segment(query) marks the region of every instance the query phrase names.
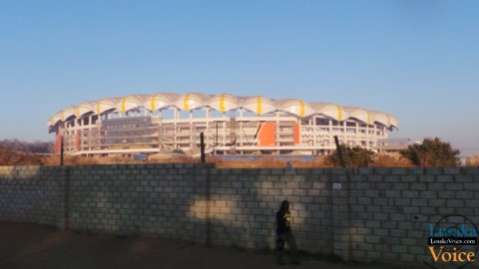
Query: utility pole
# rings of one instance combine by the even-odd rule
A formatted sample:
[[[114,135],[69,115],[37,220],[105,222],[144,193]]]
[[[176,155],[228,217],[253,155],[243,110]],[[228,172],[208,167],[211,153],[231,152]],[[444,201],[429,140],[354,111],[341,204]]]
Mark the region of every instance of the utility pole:
[[[203,163],[203,165],[206,161],[205,151],[205,147],[204,134],[202,131],[200,134],[200,143],[201,159],[201,163]]]
[[[351,210],[351,176],[352,178],[350,169],[347,169],[345,162],[343,153],[341,148],[339,142],[338,136],[334,136],[335,144],[336,144],[337,154],[341,165],[345,170],[346,168],[346,185],[345,192],[347,199],[347,221],[350,228],[352,223]],[[352,233],[352,229],[348,229],[348,242],[347,246],[348,252],[348,258],[349,260],[352,256],[352,239],[353,235]]]
[[[211,247],[211,229],[210,208],[211,200],[210,185],[210,181],[209,168],[206,176],[205,185],[206,210],[205,214],[206,228],[206,243],[207,247]],[[204,164],[206,163],[205,148],[204,134],[202,131],[200,134],[200,141],[201,159],[201,163]]]
[[[64,137],[65,136],[61,135],[60,148],[60,166],[64,166]]]
[[[218,146],[218,138],[219,134],[218,123],[220,122],[216,121],[216,133],[215,142],[215,146]]]
[[[336,146],[336,152],[338,156],[340,163],[343,168],[346,168],[346,164],[345,163],[343,154],[342,149],[340,146],[338,136],[334,136],[334,138]]]

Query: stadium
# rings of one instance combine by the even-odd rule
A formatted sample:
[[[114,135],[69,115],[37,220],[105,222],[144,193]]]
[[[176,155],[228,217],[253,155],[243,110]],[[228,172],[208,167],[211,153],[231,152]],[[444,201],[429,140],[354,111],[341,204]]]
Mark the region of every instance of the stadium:
[[[199,153],[200,133],[204,133],[207,153],[221,155],[326,155],[335,149],[334,136],[338,136],[341,143],[351,146],[359,146],[377,152],[390,133],[398,127],[398,120],[390,114],[356,107],[351,107],[328,103],[308,102],[298,99],[276,100],[261,96],[241,97],[228,94],[209,95],[197,93],[175,94],[169,92],[147,95],[135,95],[103,99],[98,101],[86,102],[65,109],[57,113],[49,119],[49,133],[55,133],[55,151],[59,152],[62,139],[65,154],[87,156],[132,156],[136,154],[145,154],[180,153],[193,156]]]

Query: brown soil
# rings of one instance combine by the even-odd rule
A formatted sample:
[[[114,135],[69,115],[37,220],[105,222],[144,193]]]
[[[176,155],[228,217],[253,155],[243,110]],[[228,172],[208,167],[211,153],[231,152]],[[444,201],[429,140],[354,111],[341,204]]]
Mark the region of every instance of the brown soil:
[[[122,238],[111,235],[96,235],[81,233],[60,231],[54,228],[42,225],[0,222],[0,269],[14,268],[57,269],[61,268],[76,269],[82,268],[89,269],[99,268],[103,269],[142,268],[171,268],[186,269],[191,268],[226,269],[247,268],[252,269],[257,268],[265,269],[278,267],[272,254],[263,254],[235,249],[218,247],[210,248],[203,245],[180,241],[135,236]],[[312,258],[304,258],[300,266],[287,265],[280,268],[350,269],[355,268],[384,268],[381,266],[361,265],[353,265],[313,260]]]

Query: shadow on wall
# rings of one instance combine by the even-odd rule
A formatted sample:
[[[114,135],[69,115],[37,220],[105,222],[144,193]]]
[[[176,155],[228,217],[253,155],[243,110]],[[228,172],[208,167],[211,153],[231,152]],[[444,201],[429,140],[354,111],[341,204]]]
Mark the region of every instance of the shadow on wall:
[[[275,245],[275,216],[281,202],[286,199],[292,203],[293,227],[300,248],[319,253],[329,254],[333,252],[331,243],[332,239],[331,227],[332,223],[330,216],[331,209],[330,194],[328,187],[328,178],[308,174],[300,175],[293,173],[289,176],[284,176],[283,169],[266,170],[270,172],[261,176],[256,169],[247,171],[235,169],[225,170],[211,178],[211,191],[216,194],[211,197],[210,208],[211,236],[213,243],[244,248],[265,249],[273,249]],[[192,201],[190,209],[190,217],[206,220],[207,200],[199,196]]]

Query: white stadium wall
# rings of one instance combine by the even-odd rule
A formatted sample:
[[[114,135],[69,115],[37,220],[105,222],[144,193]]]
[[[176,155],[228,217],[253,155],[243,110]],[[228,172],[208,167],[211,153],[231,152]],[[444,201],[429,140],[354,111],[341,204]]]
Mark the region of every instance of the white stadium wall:
[[[139,153],[151,154],[180,151],[190,154],[197,154],[199,143],[199,133],[204,132],[206,140],[207,152],[218,154],[281,154],[308,155],[325,154],[334,149],[334,136],[338,136],[342,143],[352,146],[358,146],[376,151],[389,133],[398,127],[398,120],[390,114],[354,107],[349,107],[328,103],[307,102],[297,99],[274,100],[263,96],[239,97],[228,94],[208,95],[196,93],[179,94],[165,93],[147,95],[135,95],[98,100],[67,108],[53,115],[48,121],[49,131],[57,134],[57,150],[62,136],[64,141],[66,153],[74,155],[129,155]]]

